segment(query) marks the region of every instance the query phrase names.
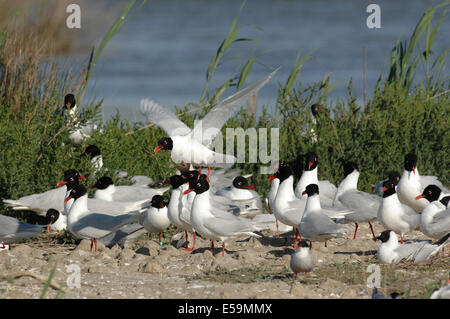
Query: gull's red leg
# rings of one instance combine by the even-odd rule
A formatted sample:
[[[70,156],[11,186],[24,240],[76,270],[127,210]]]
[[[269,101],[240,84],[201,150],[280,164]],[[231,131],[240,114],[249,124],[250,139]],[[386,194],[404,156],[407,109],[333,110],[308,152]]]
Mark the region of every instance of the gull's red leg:
[[[403,244],[403,234],[401,237],[401,242],[399,243]]]
[[[373,240],[376,241],[376,236],[375,236],[372,224],[369,222],[368,223],[370,228],[373,236]]]
[[[97,242],[96,238],[94,238],[94,242],[95,252],[97,252]]]
[[[222,242],[222,256],[224,256],[225,242]]]
[[[355,231],[354,235],[353,240],[355,240],[358,228],[358,223],[355,222]]]
[[[194,230],[193,235],[193,246],[192,248],[188,248],[188,241],[185,249],[187,251],[193,251],[195,246],[195,244],[196,234]],[[186,239],[187,237],[187,232],[186,234]]]
[[[91,239],[90,250],[92,253],[93,245],[93,239]]]

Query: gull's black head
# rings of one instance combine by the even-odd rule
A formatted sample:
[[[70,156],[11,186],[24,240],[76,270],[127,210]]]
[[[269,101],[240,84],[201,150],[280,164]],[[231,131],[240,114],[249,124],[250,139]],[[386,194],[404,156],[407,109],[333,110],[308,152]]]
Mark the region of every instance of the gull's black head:
[[[77,199],[81,197],[87,193],[86,189],[83,185],[79,184],[78,184],[71,190],[68,198],[66,199],[70,199],[71,198],[76,200]]]
[[[254,190],[254,187],[249,185],[248,182],[248,181],[245,177],[241,176],[237,176],[233,181],[233,186],[239,189],[250,189]]]
[[[396,184],[393,181],[389,180],[385,180],[387,181],[383,182],[382,193],[383,191],[383,198],[386,198],[396,193],[395,186],[396,188]]]
[[[432,184],[426,187],[421,195],[417,196],[416,199],[425,198],[430,202],[432,202],[438,200],[441,193],[441,189],[437,186]]]
[[[309,197],[317,194],[318,196],[319,192],[319,188],[317,184],[309,184],[306,188],[302,195],[307,194],[308,196]]]
[[[86,179],[84,176],[80,175],[78,171],[75,169],[71,169],[64,171],[64,176],[63,180],[57,183],[57,187],[64,185],[66,185],[68,191],[72,189],[74,186],[79,184],[79,179],[81,179],[85,181]]]
[[[47,211],[45,219],[47,225],[48,224],[53,224],[58,220],[60,213],[55,209],[51,208]]]
[[[380,235],[374,239],[382,241],[384,243],[388,241],[390,237],[391,230],[387,230],[383,231]]]
[[[344,178],[350,174],[355,170],[358,170],[358,166],[355,162],[351,162],[345,162],[344,165]]]
[[[197,195],[202,193],[208,190],[209,188],[209,184],[207,180],[206,179],[206,175],[202,174],[201,173],[200,179],[194,182],[190,182],[189,187],[189,188],[194,190],[195,191]],[[204,175],[204,177],[201,176]]]
[[[101,190],[105,189],[111,185],[113,185],[113,182],[111,178],[107,176],[104,176],[97,180],[97,181],[93,186],[92,188],[97,188]]]
[[[195,170],[189,170],[191,171],[182,172],[180,176],[189,182],[198,180],[199,174],[200,174],[199,171]]]
[[[163,196],[159,195],[154,195],[152,198],[151,203],[152,207],[157,208],[161,208],[165,207],[165,204]]]
[[[82,156],[89,155],[90,159],[92,159],[97,156],[101,155],[100,149],[95,145],[89,145],[82,153],[80,156]]]
[[[311,151],[307,153],[304,155],[305,165],[304,169],[308,171],[314,170],[317,166],[318,162],[318,158],[317,153]]]
[[[75,96],[74,95],[70,93],[71,94],[67,94],[64,99],[64,107],[68,109],[69,109],[75,106],[76,104]]]
[[[282,163],[281,162],[278,171],[278,178],[280,179],[280,183],[281,183],[285,180],[291,176],[292,176],[292,172],[291,168],[287,165],[282,165]]]
[[[172,150],[173,148],[173,140],[169,137],[163,137],[165,138],[161,138],[158,142],[158,144],[155,148],[155,153],[157,153],[161,150]]]
[[[174,189],[180,188],[179,187],[187,182],[186,178],[185,180],[181,175],[174,175],[169,178],[169,183],[172,187]]]
[[[399,172],[395,171],[390,171],[392,172],[389,172],[388,176],[388,180],[389,180],[393,181],[395,185],[397,185],[399,181],[401,176]]]
[[[418,158],[416,154],[412,152],[406,155],[404,161],[404,166],[405,170],[410,171],[414,171],[417,166],[418,160]]]

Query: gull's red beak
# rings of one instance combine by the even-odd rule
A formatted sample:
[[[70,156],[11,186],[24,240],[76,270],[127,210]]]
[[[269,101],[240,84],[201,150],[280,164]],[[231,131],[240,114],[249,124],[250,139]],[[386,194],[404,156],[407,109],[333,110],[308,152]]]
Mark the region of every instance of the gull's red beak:
[[[305,190],[304,192],[303,190],[302,195],[306,195],[307,194]]]
[[[96,186],[92,185],[91,184],[90,189],[94,189],[95,187]]]
[[[245,189],[255,190],[255,187],[250,185],[248,185],[244,187],[247,188]]]
[[[67,184],[67,181],[60,181],[57,183],[57,187],[59,187],[63,185]]]
[[[413,172],[415,176],[415,172],[416,168],[414,166],[413,171]]]
[[[313,163],[309,161],[308,164],[308,169],[310,169],[313,164]]]
[[[156,154],[161,150],[163,149],[163,146],[156,146],[154,150],[155,154]]]
[[[84,181],[86,181],[86,178],[84,176],[80,175],[79,174],[79,178]]]
[[[66,106],[70,108],[71,107],[71,103],[69,101],[68,103],[67,101]]]
[[[388,190],[387,187],[382,187],[381,191],[384,192]]]
[[[269,177],[268,180],[269,181],[271,181],[277,177],[274,175],[273,175]]]
[[[427,198],[423,195],[419,195],[414,198],[417,200],[423,198]]]
[[[189,189],[187,190],[182,194],[185,195],[193,191],[195,189]]]
[[[64,203],[66,203],[73,198],[71,197],[73,196],[68,196],[64,201]]]

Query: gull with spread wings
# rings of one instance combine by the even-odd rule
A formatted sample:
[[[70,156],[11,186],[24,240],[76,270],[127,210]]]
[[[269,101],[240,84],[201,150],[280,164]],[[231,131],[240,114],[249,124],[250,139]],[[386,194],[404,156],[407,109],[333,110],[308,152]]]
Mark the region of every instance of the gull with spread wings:
[[[223,126],[241,104],[247,100],[267,83],[278,70],[278,69],[267,76],[244,89],[243,89],[214,106],[202,120],[197,122],[193,129],[190,128],[176,117],[177,116],[166,108],[153,101],[146,99],[141,100],[141,112],[146,116],[148,121],[164,130],[169,136],[160,139],[155,149],[155,154],[162,150],[170,150],[172,159],[176,163],[191,163],[195,165],[201,166],[229,168],[236,162],[236,158],[231,155],[216,153],[211,148],[214,140]]]

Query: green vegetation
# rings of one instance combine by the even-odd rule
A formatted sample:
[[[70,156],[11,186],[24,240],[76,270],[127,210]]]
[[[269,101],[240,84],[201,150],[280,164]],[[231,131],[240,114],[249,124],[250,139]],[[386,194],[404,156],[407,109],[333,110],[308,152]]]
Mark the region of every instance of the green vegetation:
[[[358,162],[361,170],[360,189],[368,191],[391,170],[401,171],[404,155],[414,149],[419,157],[419,170],[422,175],[436,175],[446,185],[450,180],[448,144],[450,144],[449,115],[449,77],[441,74],[449,51],[433,53],[433,43],[442,21],[446,16],[449,2],[446,1],[424,13],[408,42],[395,42],[391,56],[390,70],[387,75],[381,74],[372,98],[365,107],[359,105],[350,79],[348,85],[348,95],[334,102],[328,99],[328,94],[336,87],[326,75],[323,80],[309,84],[297,82],[297,77],[302,66],[313,53],[297,56],[290,75],[279,87],[276,106],[272,114],[265,108],[259,118],[248,117],[242,108],[225,126],[246,128],[276,127],[280,129],[281,160],[292,161],[300,154],[314,149],[319,155],[319,178],[339,183],[342,178],[342,161],[352,159]],[[145,123],[130,124],[120,118],[120,114],[100,125],[101,129],[79,147],[69,144],[69,131],[75,123],[67,123],[63,115],[55,115],[56,110],[62,107],[64,95],[70,91],[81,98],[90,75],[103,49],[114,35],[123,26],[122,19],[131,9],[136,1],[132,1],[125,9],[105,37],[97,51],[93,50],[83,69],[76,73],[70,65],[62,66],[38,50],[50,43],[36,43],[32,32],[24,33],[6,25],[0,32],[0,142],[2,146],[0,161],[0,198],[15,198],[55,188],[65,169],[77,168],[88,177],[87,186],[93,182],[89,159],[78,157],[88,144],[97,144],[102,151],[105,166],[111,171],[124,169],[131,176],[138,174],[147,175],[156,180],[166,178],[175,172],[168,152],[161,152],[156,157],[152,151],[158,139],[166,135],[163,131]],[[238,38],[237,17],[208,67],[205,88],[199,103],[191,102],[176,110],[180,118],[192,127],[195,119],[201,118],[230,86],[245,87],[245,80],[255,62],[265,50],[246,60],[238,74],[231,77],[213,93],[209,92],[209,84],[222,59],[235,43],[245,43],[246,38]],[[261,163],[245,163],[236,165],[248,173],[254,173],[251,182],[263,196],[268,192],[267,176],[258,174]],[[79,118],[80,122],[98,121],[102,100],[81,105],[83,111]],[[311,106],[318,103],[326,110],[320,113],[315,124],[310,111]],[[13,214],[9,209],[0,204],[0,213]],[[309,128],[313,128],[318,140],[314,143]],[[424,65],[424,74],[420,73],[420,65]],[[437,12],[441,15],[435,23]],[[425,42],[425,52],[420,49]]]

